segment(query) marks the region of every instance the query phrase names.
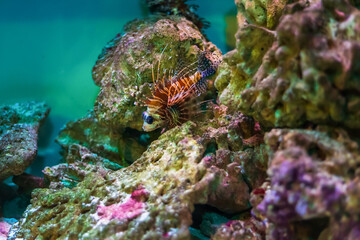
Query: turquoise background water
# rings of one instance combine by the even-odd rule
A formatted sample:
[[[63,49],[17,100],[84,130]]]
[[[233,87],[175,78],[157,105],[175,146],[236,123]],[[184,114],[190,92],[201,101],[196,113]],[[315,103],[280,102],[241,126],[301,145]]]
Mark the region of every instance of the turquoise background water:
[[[86,115],[87,111],[92,108],[99,89],[93,82],[91,76],[91,70],[97,58],[105,44],[121,31],[125,23],[134,19],[146,17],[148,13],[146,8],[141,0],[103,0],[99,1],[81,0],[63,0],[59,1],[51,0],[0,0],[0,104],[9,104],[19,101],[32,100],[45,101],[51,108],[51,113],[40,133],[38,157],[35,164],[27,171],[40,176],[44,166],[56,164],[60,160],[59,147],[53,142],[60,129],[66,122],[80,118]],[[225,32],[226,25],[225,16],[231,14],[236,15],[234,0],[198,0],[191,2],[199,5],[198,15],[211,22],[211,27],[205,31],[209,39],[213,42],[224,52],[228,50],[226,45]]]

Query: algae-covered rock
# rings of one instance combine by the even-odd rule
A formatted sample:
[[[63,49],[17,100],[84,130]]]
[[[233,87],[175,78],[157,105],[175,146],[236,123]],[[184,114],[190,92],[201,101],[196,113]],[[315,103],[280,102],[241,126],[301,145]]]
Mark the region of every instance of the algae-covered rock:
[[[253,115],[263,126],[270,127],[276,126],[281,127],[296,127],[301,126],[308,122],[319,124],[340,124],[350,128],[360,128],[357,104],[356,104],[360,90],[357,77],[359,59],[358,55],[359,41],[359,16],[360,12],[345,1],[332,2],[323,0],[323,4],[314,3],[302,10],[298,8],[283,16],[276,30],[276,41],[264,57],[262,63],[249,86],[243,87],[238,84],[234,87],[230,84],[224,89],[225,83],[221,83],[223,90],[219,99],[224,99],[223,103],[230,100],[222,95],[230,93],[239,96],[238,106],[230,105],[248,114]]]
[[[255,219],[251,217],[251,218],[244,220],[234,220],[230,221],[225,224],[221,225],[211,239],[216,240],[234,240],[232,239],[241,240],[260,240],[265,239],[265,224],[262,222]]]
[[[95,172],[104,177],[112,170],[117,170],[122,168],[122,166],[107,159],[101,157],[96,154],[91,152],[85,147],[78,144],[73,144],[69,146],[67,154],[65,159],[66,163],[57,165],[52,167],[47,167],[43,170],[45,181],[49,186],[51,188],[58,189],[66,187],[71,188],[75,187],[79,182],[83,181],[86,175],[92,172]]]
[[[93,110],[87,117],[69,123],[61,132],[58,141],[63,148],[64,163],[43,169],[47,188],[34,190],[31,203],[20,221],[11,228],[9,239],[182,239],[210,237],[216,239],[359,239],[360,156],[357,143],[350,139],[345,130],[359,128],[358,115],[358,84],[359,12],[346,1],[289,1],[236,1],[239,13],[236,49],[226,54],[218,70],[214,85],[219,91],[219,106],[209,103],[206,115],[162,133],[158,132],[147,134],[141,131],[144,100],[149,96],[153,78],[163,74],[170,76],[187,66],[190,72],[197,68],[198,55],[203,51],[212,52],[215,62],[222,53],[203,36],[195,25],[179,15],[191,18],[191,8],[184,8],[188,14],[176,14],[184,2],[175,0],[164,6],[162,0],[146,1],[153,12],[169,12],[177,16],[158,16],[132,22],[104,48],[93,69],[93,80],[101,88]],[[270,129],[276,127],[301,127],[306,125],[309,129]],[[196,216],[199,208],[203,209],[200,223]],[[265,126],[269,131],[264,139],[264,133],[260,126]],[[334,128],[335,124],[347,129]]]
[[[239,26],[243,26],[243,25],[248,23],[250,24],[254,24],[258,26],[265,27],[269,29],[273,29],[277,24],[282,14],[284,8],[288,1],[289,0],[270,1],[272,0],[253,0],[255,1],[247,0],[235,0],[235,3],[239,12],[238,19]]]
[[[216,80],[215,85],[220,91],[220,101],[233,109],[240,110],[245,114],[250,114],[265,127],[300,127],[307,123],[324,124],[332,125],[337,124],[351,128],[360,128],[358,102],[360,88],[358,76],[359,68],[359,38],[360,34],[359,21],[360,11],[345,1],[317,1],[305,3],[301,2],[286,6],[282,17],[277,26],[276,31],[272,32],[260,25],[255,26],[263,31],[274,35],[276,40],[260,61],[256,61],[260,66],[254,75],[252,70],[248,75],[241,74],[249,69],[241,62],[241,58],[231,57],[240,55],[241,51],[236,52],[224,57],[230,66],[236,66],[230,68],[223,64],[223,71]],[[247,47],[246,41],[242,45],[240,40],[240,46]],[[253,51],[251,46],[249,52]]]
[[[203,30],[203,28],[207,28],[209,26],[209,22],[206,21],[202,18],[198,16],[195,12],[198,7],[198,5],[187,3],[187,1],[181,0],[146,0],[146,3],[149,9],[152,14],[157,14],[170,15],[183,16],[187,19],[193,23],[201,30]]]
[[[24,172],[26,168],[30,165],[35,158],[37,153],[37,141],[39,128],[42,122],[47,116],[50,110],[48,106],[44,103],[30,102],[25,103],[19,103],[11,105],[0,106],[0,181],[14,175],[19,175]]]
[[[70,122],[62,129],[56,141],[62,146],[64,158],[66,158],[72,145],[79,145],[83,146],[102,157],[107,159],[115,164],[118,164],[122,166],[127,166],[139,158],[146,149],[151,140],[158,136],[158,133],[145,133],[129,129],[114,129],[107,125],[99,122],[95,117],[92,111],[85,117],[74,122]]]
[[[265,54],[272,45],[275,40],[275,33],[267,28],[273,29],[276,25],[284,7],[285,1],[279,1],[275,2],[271,1],[263,2],[265,1],[236,1],[238,12],[237,18],[238,22],[238,30],[236,34],[236,48],[223,56],[223,63],[219,66],[217,76],[215,82],[215,86],[219,92],[219,98],[220,102],[228,106],[230,110],[236,111],[242,99],[240,93],[243,90],[251,86],[253,81],[253,77],[262,63],[262,59]]]
[[[342,26],[349,28],[356,24],[359,11],[345,6],[344,18],[339,18],[333,13],[335,9],[325,6],[317,5],[307,8],[303,11],[284,16],[277,30],[278,41],[267,54],[267,58],[255,77],[255,83],[253,87],[242,92],[243,103],[240,107],[256,115],[255,118],[267,126],[286,126],[293,127],[300,126],[307,122],[312,122],[320,124],[332,124],[337,123],[352,128],[359,128],[358,115],[355,105],[359,89],[356,73],[359,60],[357,54],[360,44],[352,34],[358,35],[356,27],[351,34],[342,34]],[[327,16],[323,11],[328,12]]]
[[[356,232],[359,225],[359,211],[353,208],[358,205],[354,200],[358,195],[358,185],[360,157],[357,143],[351,141],[345,132],[333,130],[329,133],[315,131],[299,130],[273,129],[266,137],[266,143],[269,147],[270,153],[270,164],[268,172],[271,179],[270,190],[267,190],[264,199],[256,208],[268,219],[270,223],[267,233],[269,239],[318,238],[322,230],[327,229],[326,235],[334,239],[349,239]]]
[[[150,143],[159,136],[159,130],[148,134],[142,131],[143,120],[142,113],[146,108],[144,102],[151,94],[150,89],[153,82],[153,72],[156,79],[158,75],[171,75],[182,69],[190,72],[197,69],[200,52],[205,51],[212,52],[214,59],[209,55],[210,61],[216,61],[221,55],[220,51],[211,43],[207,41],[195,25],[183,17],[177,16],[171,16],[164,18],[159,16],[148,18],[144,20],[135,20],[126,25],[123,34],[119,34],[105,46],[93,69],[93,80],[101,88],[93,110],[84,118],[68,123],[57,138],[57,142],[62,146],[65,159],[69,148],[73,144],[79,144],[102,157],[122,166],[127,166],[140,157]]]
[[[116,129],[127,127],[141,131],[143,122],[141,118],[142,112],[146,109],[142,103],[146,98],[151,96],[150,91],[149,84],[153,82],[152,69],[156,79],[158,74],[169,76],[187,66],[190,68],[185,71],[196,69],[200,52],[205,50],[214,53],[214,56],[220,57],[221,53],[211,42],[207,42],[205,38],[194,24],[183,17],[175,16],[170,16],[167,18],[153,17],[142,20],[135,20],[126,25],[124,29],[125,33],[121,35],[119,34],[112,40],[107,45],[103,50],[96,63],[93,69],[93,78],[95,83],[101,88],[94,107],[95,116],[99,121]]]
[[[266,161],[262,151],[258,151],[262,146],[260,141],[253,141],[251,146],[245,142],[254,135],[261,134],[254,121],[240,114],[228,115],[222,113],[210,121],[197,125],[191,121],[164,133],[158,140],[154,141],[138,160],[126,168],[114,171],[106,166],[104,159],[77,144],[69,149],[67,163],[50,168],[45,170],[46,179],[50,182],[50,189],[35,189],[31,204],[26,211],[22,220],[12,228],[11,239],[19,238],[32,239],[38,238],[59,239],[71,238],[90,239],[190,239],[189,227],[192,222],[192,213],[195,204],[204,204],[212,206],[226,213],[236,213],[249,209],[250,188],[253,181],[246,180],[247,177],[252,178],[256,173],[247,173],[249,166],[258,166],[257,177],[265,178]],[[229,155],[241,155],[244,150],[251,153],[236,158]],[[243,126],[252,126],[254,130],[242,129]]]

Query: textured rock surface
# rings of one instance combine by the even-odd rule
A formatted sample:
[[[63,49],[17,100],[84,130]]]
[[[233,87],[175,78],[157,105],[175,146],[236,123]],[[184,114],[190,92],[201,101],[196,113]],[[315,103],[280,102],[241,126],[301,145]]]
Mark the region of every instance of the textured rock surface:
[[[331,1],[322,1],[297,1],[286,5],[286,1],[272,1],[272,5],[263,1],[237,1],[239,26],[236,49],[224,55],[214,86],[219,90],[219,101],[228,107],[228,112],[239,111],[251,115],[263,126],[271,132],[267,134],[266,141],[270,164],[268,172],[270,179],[253,187],[250,200],[253,218],[266,224],[266,239],[359,239],[359,205],[355,199],[359,197],[359,170],[360,162],[358,145],[347,136],[358,138],[356,129],[360,128],[358,103],[359,89],[359,57],[358,52],[360,31],[359,10],[351,6],[347,0]],[[219,228],[213,238],[232,239],[257,238],[252,235],[247,236],[243,226],[248,219],[244,222],[237,220],[239,232],[225,224]],[[315,130],[285,129],[270,129],[274,127],[301,127],[319,125]],[[260,229],[256,229],[253,233],[264,239]],[[343,127],[347,130],[335,129],[334,126]]]
[[[79,182],[83,181],[86,175],[92,172],[97,172],[100,176],[104,177],[112,170],[117,170],[123,167],[122,166],[99,156],[95,154],[90,151],[85,147],[78,144],[73,144],[69,146],[67,154],[65,159],[66,163],[57,165],[52,167],[46,167],[43,171],[45,177],[45,181],[50,188],[55,189],[60,189],[65,187],[72,188],[76,186]]]
[[[141,132],[143,101],[149,95],[152,81],[152,67],[157,72],[182,69],[186,64],[196,62],[201,51],[207,50],[221,56],[215,46],[207,41],[194,24],[179,16],[157,17],[134,21],[126,26],[124,34],[116,36],[104,49],[93,69],[93,80],[101,88],[93,111],[87,117],[68,124],[57,140],[63,146],[65,163],[44,169],[46,188],[33,191],[32,200],[22,219],[12,227],[9,239],[78,239],[184,239],[210,237],[216,239],[360,239],[360,233],[360,169],[359,145],[350,139],[357,131],[348,131],[359,127],[359,40],[359,11],[351,6],[346,0],[296,1],[286,5],[286,1],[255,1],[237,0],[239,32],[238,30],[236,49],[226,54],[217,74],[215,85],[219,92],[218,106],[209,103],[209,112],[198,121],[188,122],[164,133],[155,141],[159,134],[147,135]],[[157,5],[163,0],[147,1],[154,11],[161,12],[168,8]],[[309,127],[305,129],[270,129],[276,127]],[[267,128],[265,143],[260,125]],[[199,209],[203,209],[201,217],[196,220]],[[179,8],[171,8],[173,14]]]
[[[11,236],[29,239],[40,237],[52,239],[62,239],[66,237],[75,237],[85,239],[107,238],[130,239],[185,239],[190,237],[188,228],[192,223],[191,215],[195,204],[206,204],[217,208],[222,211],[235,213],[249,208],[249,183],[244,178],[247,174],[246,169],[255,165],[260,168],[256,176],[265,178],[264,170],[267,167],[259,145],[260,141],[252,141],[253,147],[241,143],[246,139],[251,138],[251,134],[260,134],[253,119],[246,120],[242,114],[231,115],[220,115],[206,124],[196,125],[190,122],[168,131],[150,145],[149,149],[135,162],[129,167],[115,171],[108,169],[104,164],[104,160],[80,146],[73,146],[68,155],[67,163],[45,170],[46,179],[50,181],[50,189],[38,189],[33,192],[32,202],[26,211],[23,218],[12,230]],[[229,155],[241,154],[244,150],[251,153],[238,158],[230,158]],[[252,126],[254,130],[247,131],[242,130],[242,126]],[[223,155],[228,150],[228,155]]]
[[[0,106],[0,181],[14,175],[18,175],[24,172],[26,168],[30,165],[36,156],[37,152],[37,144],[38,130],[42,121],[46,118],[50,110],[44,103],[29,102],[25,103],[4,106]]]
[[[129,129],[121,130],[111,129],[108,125],[102,124],[96,119],[93,112],[90,112],[87,117],[68,123],[58,136],[57,141],[63,148],[63,154],[65,159],[70,147],[74,144],[78,144],[83,146],[112,162],[121,166],[127,166],[140,157],[140,156],[146,149],[151,140],[158,136],[158,133],[145,133]]]
[[[284,8],[286,3],[288,2],[287,0],[271,1],[253,0],[255,1],[241,0],[235,0],[236,5],[239,13],[238,18],[238,24],[241,28],[246,24],[254,24],[258,26],[265,27],[269,29],[273,29],[277,24]]]
[[[219,227],[214,235],[211,239],[216,240],[234,240],[232,239],[241,240],[260,240],[265,238],[265,225],[264,223],[253,218],[251,218],[244,220],[234,220],[222,225],[223,226]]]
[[[241,100],[240,92],[245,89],[251,86],[253,81],[252,78],[258,69],[262,62],[262,58],[275,41],[275,37],[273,32],[266,28],[274,25],[278,21],[283,5],[282,1],[278,1],[278,6],[276,12],[272,13],[271,6],[276,4],[270,1],[266,4],[259,1],[239,1],[236,1],[238,12],[237,18],[238,22],[238,31],[235,36],[236,38],[236,49],[227,53],[223,57],[223,63],[219,66],[218,75],[215,81],[215,86],[219,91],[219,99],[222,103],[227,105],[231,110],[236,111]]]
[[[111,128],[116,129],[129,127],[141,131],[143,121],[140,116],[145,109],[140,103],[150,96],[150,92],[149,83],[152,83],[152,67],[157,74],[158,69],[161,75],[165,71],[177,71],[192,63],[196,63],[200,52],[206,50],[212,52],[217,56],[221,56],[220,51],[211,43],[206,41],[204,37],[194,24],[182,17],[173,16],[168,18],[161,18],[153,17],[143,20],[136,20],[127,24],[122,35],[118,34],[103,50],[96,63],[93,69],[93,78],[95,83],[101,88],[94,107],[95,117],[102,123],[110,126]],[[192,67],[196,68],[197,64],[193,64]],[[157,65],[161,61],[160,67]]]
[[[257,72],[251,71],[241,63],[242,58],[232,57],[241,54],[241,47],[234,53],[228,54],[224,58],[231,68],[224,63],[222,72],[216,80],[215,85],[220,91],[220,100],[231,108],[243,111],[243,113],[252,115],[265,127],[298,127],[310,122],[317,124],[338,124],[351,128],[360,128],[359,115],[359,94],[360,88],[358,76],[360,59],[359,54],[360,25],[359,11],[345,1],[316,1],[306,4],[302,1],[286,6],[284,15],[273,33],[276,40],[265,56],[257,59],[252,57],[260,68],[253,68]],[[251,54],[258,48],[241,41],[241,35],[250,27],[246,26],[239,31],[239,46],[248,47]],[[262,31],[271,34],[268,30],[261,27],[258,31]],[[248,72],[251,74],[245,75],[241,72]]]
[[[93,69],[93,80],[101,88],[94,107],[94,111],[90,112],[87,117],[70,123],[62,130],[57,140],[62,147],[65,159],[69,148],[73,144],[79,144],[86,147],[92,152],[116,164],[127,166],[140,157],[150,143],[159,136],[159,131],[148,133],[142,132],[143,119],[141,117],[142,113],[146,108],[143,103],[145,99],[151,95],[150,91],[152,80],[152,68],[156,77],[158,70],[161,75],[165,71],[177,71],[193,63],[190,69],[196,69],[199,53],[204,50],[213,52],[214,56],[221,56],[220,51],[211,43],[206,41],[204,37],[193,23],[180,16],[175,16],[166,18],[154,17],[143,20],[136,20],[126,25],[122,35],[118,34],[114,39],[109,42],[100,55]]]
[[[208,27],[210,23],[206,21],[195,13],[198,7],[197,5],[193,4],[186,3],[186,1],[182,0],[146,0],[146,3],[151,13],[155,14],[172,15],[184,16],[187,19],[192,22],[201,30]]]
[[[10,230],[11,224],[7,221],[4,220],[6,219],[0,218],[0,240],[6,240],[9,232]]]
[[[335,239],[351,239],[352,234],[358,234],[359,220],[359,210],[352,211],[359,205],[354,201],[358,194],[358,189],[360,157],[357,143],[351,141],[344,131],[331,129],[330,135],[324,132],[300,130],[273,129],[266,137],[266,143],[270,148],[271,161],[268,172],[271,179],[271,189],[266,192],[264,199],[257,208],[271,221],[267,233],[269,239],[318,238],[321,230],[328,226],[327,235]]]

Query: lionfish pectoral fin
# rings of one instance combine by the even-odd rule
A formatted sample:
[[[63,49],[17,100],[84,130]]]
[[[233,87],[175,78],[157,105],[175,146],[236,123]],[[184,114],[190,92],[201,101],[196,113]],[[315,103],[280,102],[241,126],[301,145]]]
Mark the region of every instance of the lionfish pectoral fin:
[[[144,98],[146,99],[140,99],[138,100],[138,104],[141,106],[146,106],[148,102],[148,98]]]
[[[199,115],[202,110],[200,109],[203,107],[201,107],[204,102],[205,101],[200,101],[201,99],[201,97],[197,96],[196,92],[194,91],[192,91],[192,93],[187,95],[186,99],[180,104],[181,114],[180,114],[183,120],[182,122],[186,122],[186,121],[191,119],[195,116]]]

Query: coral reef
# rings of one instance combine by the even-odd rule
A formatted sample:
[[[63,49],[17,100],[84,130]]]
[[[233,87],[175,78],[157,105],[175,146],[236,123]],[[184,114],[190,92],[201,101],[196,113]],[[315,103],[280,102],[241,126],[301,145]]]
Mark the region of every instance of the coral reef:
[[[262,154],[260,142],[256,143],[251,147],[241,144],[243,138],[248,138],[251,134],[260,134],[254,121],[238,113],[232,116],[223,114],[207,123],[199,125],[189,122],[168,131],[150,145],[140,158],[127,168],[113,171],[104,167],[104,159],[90,152],[84,147],[78,146],[68,154],[67,163],[49,168],[44,171],[47,179],[50,183],[49,189],[35,189],[32,202],[24,214],[24,219],[12,228],[12,239],[19,238],[34,239],[38,237],[57,239],[76,237],[84,239],[104,238],[157,239],[173,239],[190,238],[189,227],[192,222],[191,214],[195,204],[203,204],[212,206],[224,212],[235,213],[249,208],[249,182],[257,184],[255,180],[247,180],[243,178],[255,179],[251,172],[247,173],[246,170],[258,166],[257,178],[265,178],[266,163]],[[242,130],[242,126],[252,126],[254,131]],[[232,159],[230,155],[242,154],[246,150],[242,156]]]
[[[270,149],[271,160],[268,172],[271,179],[271,189],[266,192],[264,200],[257,207],[270,221],[272,225],[268,232],[268,239],[318,238],[320,230],[328,226],[329,235],[336,239],[350,239],[351,232],[355,232],[358,227],[357,220],[359,216],[359,211],[349,212],[345,210],[353,207],[354,202],[348,200],[349,192],[356,192],[355,188],[357,184],[359,176],[360,157],[357,143],[351,141],[344,131],[337,131],[333,129],[331,134],[317,131],[299,130],[274,129],[264,137]]]
[[[60,189],[65,187],[70,188],[76,187],[79,182],[83,181],[86,175],[92,172],[97,172],[100,176],[104,177],[112,170],[117,170],[122,168],[122,166],[111,161],[103,158],[95,154],[90,151],[85,147],[78,144],[72,144],[69,148],[65,159],[66,163],[57,165],[52,167],[46,167],[43,171],[45,178],[45,183],[51,188],[56,189]]]
[[[147,0],[150,11],[161,14],[127,24],[122,35],[118,35],[105,46],[93,69],[93,81],[101,88],[93,109],[85,118],[67,123],[57,139],[63,150],[64,163],[43,169],[44,179],[23,174],[14,178],[20,188],[33,189],[31,203],[20,220],[11,227],[8,239],[203,239],[315,239],[360,239],[360,154],[356,136],[360,127],[359,92],[360,11],[352,5],[357,2],[344,0],[284,1],[236,0],[238,31],[236,35],[236,48],[225,55],[207,94],[207,100],[217,97],[212,85],[218,90],[217,105],[209,101],[207,111],[200,117],[164,132],[143,133],[141,114],[145,109],[144,100],[149,97],[154,75],[173,74],[186,67],[189,72],[196,70],[199,56],[204,50],[213,55],[209,59],[214,65],[221,56],[220,51],[200,33],[202,21],[184,1],[173,0]],[[7,107],[1,132],[14,131],[12,124],[21,122],[14,111]],[[28,125],[38,127],[48,110],[44,107],[37,120]],[[0,237],[9,231],[9,225],[0,221]]]
[[[257,1],[237,1],[239,26],[236,49],[223,56],[223,62],[219,68],[219,73],[215,81],[215,86],[219,91],[219,101],[228,107],[229,112],[240,111],[251,116],[270,132],[266,135],[266,151],[269,155],[269,173],[270,180],[254,187],[251,196],[252,213],[255,219],[266,223],[266,239],[355,239],[359,238],[359,211],[355,210],[358,205],[355,200],[358,196],[359,159],[358,144],[350,139],[356,137],[360,125],[357,106],[359,91],[358,79],[359,65],[359,10],[355,8],[347,1],[296,1],[290,4],[285,1],[273,2],[273,6]],[[233,230],[224,224],[214,237],[219,235],[225,239],[235,237]],[[274,127],[310,127],[316,130],[286,129],[270,129]],[[241,233],[245,232],[240,226]]]
[[[44,103],[30,102],[18,104],[1,106],[0,107],[1,116],[0,114],[0,181],[14,175],[19,175],[24,172],[26,168],[30,165],[35,158],[37,153],[37,141],[39,128],[42,122],[47,116],[50,110]]]
[[[266,28],[267,10],[260,4],[256,1],[246,1],[246,4],[237,0],[238,16],[238,31],[236,34],[236,49],[229,52],[223,56],[223,63],[219,66],[218,75],[214,83],[217,90],[219,90],[219,101],[229,107],[229,109],[235,111],[239,108],[239,104],[242,99],[239,93],[243,90],[251,86],[253,81],[251,77],[255,74],[262,62],[262,58],[275,41],[274,33]],[[257,26],[251,20],[260,15],[264,17],[265,24]],[[269,21],[277,22],[274,18],[276,17],[269,13]],[[245,14],[247,9],[258,9],[250,14]],[[267,7],[271,7],[269,3]],[[270,20],[270,16],[274,17]]]
[[[359,87],[358,75],[359,69],[358,62],[360,61],[358,55],[360,30],[359,25],[359,10],[353,7],[346,1],[317,1],[306,3],[301,1],[285,6],[284,13],[274,32],[264,28],[265,24],[245,26],[238,31],[239,40],[237,51],[224,57],[230,67],[225,65],[214,85],[221,91],[220,98],[224,104],[229,103],[230,107],[251,115],[265,127],[300,127],[307,123],[334,125],[338,124],[350,128],[360,128],[358,103]],[[263,54],[255,54],[259,46],[252,46],[254,40],[248,45],[243,35],[250,36],[257,35],[253,32],[245,34],[252,27],[274,37],[268,37],[261,41],[260,46],[269,39],[276,38],[271,47],[262,58]],[[240,58],[233,58],[232,55],[242,55],[242,48],[248,48],[250,63],[253,59],[257,64],[258,68],[247,68],[248,59]],[[241,73],[233,73],[234,69]],[[262,57],[256,59],[256,55]],[[234,103],[229,102],[235,99]],[[266,51],[266,47],[261,47]]]

